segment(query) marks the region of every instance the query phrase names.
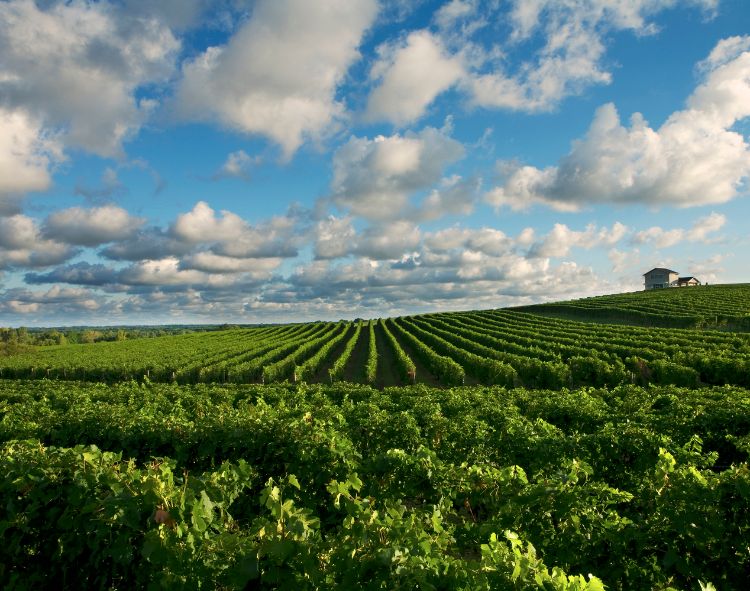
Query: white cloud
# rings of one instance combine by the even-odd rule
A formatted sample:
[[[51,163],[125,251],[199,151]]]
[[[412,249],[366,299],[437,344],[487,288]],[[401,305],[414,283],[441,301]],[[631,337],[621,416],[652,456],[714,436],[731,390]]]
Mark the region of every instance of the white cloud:
[[[337,258],[345,256],[352,252],[356,234],[350,217],[338,218],[334,216],[330,216],[317,222],[314,231],[314,251],[316,259],[326,259]]]
[[[332,199],[336,205],[354,214],[368,219],[382,221],[402,218],[408,214],[410,197],[416,192],[426,190],[440,181],[445,168],[462,157],[465,152],[461,144],[448,136],[446,131],[428,127],[417,133],[408,133],[404,135],[378,136],[373,139],[353,137],[334,154],[333,163]]]
[[[440,253],[460,249],[485,254],[489,256],[499,257],[511,253],[514,248],[514,240],[499,230],[491,228],[472,229],[456,227],[452,227],[426,234],[424,242],[426,248],[433,252]]]
[[[239,258],[220,255],[210,252],[200,252],[181,258],[180,269],[190,269],[210,273],[251,273],[257,278],[268,278],[269,272],[277,269],[283,260],[279,258]]]
[[[241,217],[229,211],[222,210],[220,218],[206,202],[200,200],[189,213],[180,214],[170,228],[169,233],[172,237],[184,243],[195,245],[207,243],[216,243],[211,247],[215,254],[238,258],[272,258],[297,256],[297,245],[307,236],[302,227],[302,216],[293,211],[284,216],[276,216],[255,226],[251,226]]]
[[[314,2],[303,0],[261,0],[254,6],[251,18],[237,31],[226,46],[210,48],[193,60],[183,65],[183,76],[177,95],[178,106],[182,116],[192,119],[214,119],[231,129],[267,136],[280,145],[286,157],[290,157],[306,138],[318,139],[325,134],[344,111],[344,106],[336,100],[335,93],[349,67],[358,57],[358,48],[365,30],[373,23],[377,10],[376,0],[329,0]]]
[[[425,110],[439,94],[456,84],[464,75],[464,68],[459,57],[448,55],[438,36],[423,30],[412,33],[399,45],[387,44],[378,48],[379,56],[372,69],[371,77],[379,82],[369,98],[365,117],[370,120],[386,120],[401,126],[414,121],[423,115]]]
[[[140,261],[125,269],[119,274],[122,282],[128,285],[157,286],[201,284],[212,282],[228,285],[232,282],[233,278],[223,278],[217,280],[221,275],[210,275],[201,271],[181,268],[179,259],[175,257],[164,258],[166,259]]]
[[[62,147],[57,138],[44,131],[40,122],[21,110],[10,110],[0,106],[0,196],[16,194],[20,195],[30,191],[40,191],[49,188],[51,182],[49,171],[51,165],[63,159]]]
[[[219,254],[241,258],[287,258],[297,256],[299,245],[307,239],[306,221],[303,214],[291,211],[285,216],[275,216],[254,226],[248,225],[239,237],[233,240],[227,239],[220,242],[214,249]]]
[[[129,238],[144,224],[145,219],[132,216],[123,208],[112,205],[90,208],[75,207],[55,212],[48,217],[44,225],[44,234],[53,239],[69,244],[85,246],[95,246]]]
[[[477,10],[477,4],[476,0],[450,0],[441,7],[435,14],[434,20],[439,28],[449,30],[459,21],[475,14]]]
[[[356,232],[350,217],[338,218],[331,216],[317,223],[313,231],[315,259],[330,259],[356,255],[372,260],[392,260],[401,258],[404,254],[414,250],[420,244],[421,230],[413,223],[406,220],[397,220],[368,227],[360,232]]]
[[[404,220],[397,220],[386,224],[374,226],[364,230],[358,238],[354,252],[373,260],[390,260],[400,258],[403,254],[413,250],[419,245],[421,234],[420,229],[411,222]]]
[[[11,249],[17,249],[32,248],[39,240],[39,230],[35,221],[31,218],[21,214],[17,214],[3,218],[0,217],[0,248]]]
[[[47,309],[65,313],[69,311],[78,312],[88,312],[97,311],[100,307],[98,294],[87,289],[62,287],[55,285],[45,291],[34,291],[23,289],[17,289],[9,290],[0,296],[0,312],[10,312],[16,314],[33,314]]]
[[[605,62],[607,37],[614,31],[630,31],[638,35],[654,34],[658,27],[649,19],[663,10],[678,7],[678,0],[636,0],[625,2],[614,0],[514,0],[508,9],[506,3],[492,2],[479,3],[475,0],[451,0],[435,12],[434,22],[437,32],[426,29],[411,32],[401,44],[384,44],[372,73],[379,83],[370,95],[366,115],[370,120],[385,120],[402,125],[421,118],[437,96],[453,87],[458,87],[474,106],[532,112],[551,111],[567,96],[579,94],[592,85],[609,84],[612,76]],[[507,39],[497,39],[497,35],[481,38],[474,34],[494,22],[508,22],[511,30]],[[715,11],[719,0],[695,0],[689,3],[702,9],[710,17]]]
[[[76,252],[70,245],[60,242],[43,238],[37,224],[33,219],[21,214],[17,214],[7,217],[0,217],[0,269],[31,267],[43,267],[61,263],[72,257]]]
[[[677,228],[666,230],[658,226],[651,227],[646,230],[635,233],[631,240],[635,244],[652,244],[657,248],[667,248],[685,242],[693,242],[708,243],[716,240],[710,235],[716,233],[726,224],[726,215],[713,212],[711,214],[697,220],[690,229]]]
[[[206,242],[230,241],[238,239],[247,227],[246,223],[240,216],[228,211],[221,211],[221,217],[217,217],[215,212],[205,201],[199,201],[190,212],[179,215],[171,228],[171,233],[177,238],[185,242],[194,244]]]
[[[533,112],[550,110],[566,96],[580,93],[581,89],[594,84],[608,84],[611,80],[611,74],[602,68],[601,62],[605,52],[602,27],[622,28],[620,24],[606,13],[596,12],[590,2],[516,2],[512,17],[517,21],[511,39],[515,42],[525,41],[536,28],[540,13],[544,12],[544,42],[535,59],[525,63],[515,72],[508,72],[498,67],[474,75],[465,82],[473,103],[480,106]]]
[[[735,197],[750,174],[750,149],[743,136],[731,126],[750,115],[750,51],[743,51],[730,60],[727,51],[722,51],[721,63],[707,73],[704,81],[689,98],[687,109],[673,113],[659,129],[652,129],[639,113],[633,114],[629,127],[623,126],[614,105],[606,104],[598,109],[587,135],[573,143],[571,151],[557,165],[542,169],[519,165],[510,166],[503,184],[488,192],[485,200],[497,208],[525,209],[538,202],[559,210],[574,211],[585,205],[601,202],[644,203],[655,206],[670,205],[681,207],[723,203]],[[743,44],[733,44],[735,50],[742,50]]]
[[[588,249],[604,246],[613,246],[625,237],[628,232],[628,228],[620,222],[615,222],[610,229],[604,227],[599,229],[593,224],[588,225],[585,231],[574,231],[564,224],[556,223],[551,231],[538,242],[534,243],[529,250],[529,257],[563,257],[568,255],[571,248],[576,247]]]
[[[39,4],[29,0],[13,0],[0,3],[0,74],[3,103],[12,113],[20,109],[49,129],[59,129],[66,145],[73,145],[103,156],[120,155],[122,141],[137,130],[155,104],[153,100],[137,100],[136,91],[146,84],[166,81],[171,75],[180,44],[168,28],[152,16],[128,14],[127,9],[106,3],[56,1]]]
[[[419,204],[418,211],[414,216],[422,221],[428,221],[438,219],[447,215],[468,215],[473,212],[481,184],[481,179],[464,179],[457,175],[453,175],[443,179],[438,187],[432,190],[430,194]]]
[[[733,60],[743,52],[750,50],[750,36],[747,35],[743,36],[734,36],[720,40],[706,59],[698,64],[699,69],[705,71],[711,71]]]

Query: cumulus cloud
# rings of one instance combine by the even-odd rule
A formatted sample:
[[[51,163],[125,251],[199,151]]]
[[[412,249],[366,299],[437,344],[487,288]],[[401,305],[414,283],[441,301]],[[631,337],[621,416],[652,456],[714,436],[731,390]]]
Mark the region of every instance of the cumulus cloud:
[[[102,156],[116,156],[122,153],[122,141],[138,129],[156,104],[152,99],[136,98],[136,92],[145,85],[166,81],[171,75],[180,45],[169,28],[153,15],[129,13],[126,7],[106,3],[57,1],[38,3],[28,0],[12,0],[0,3],[0,81],[0,100],[5,108],[16,116],[25,113],[48,129],[58,129],[65,144],[82,148]]]
[[[44,225],[44,234],[48,237],[69,244],[84,246],[95,246],[128,238],[145,223],[144,219],[132,216],[123,208],[112,205],[90,208],[75,207],[55,212],[48,217]]]
[[[374,260],[390,260],[399,258],[419,245],[421,238],[421,231],[414,223],[407,220],[398,220],[387,223],[370,226],[359,232],[355,230],[351,218],[337,218],[331,215],[327,219],[319,221],[314,228],[314,251],[316,259],[331,259],[354,255]]]
[[[7,217],[0,217],[0,269],[30,267],[34,268],[44,267],[61,263],[75,255],[77,251],[68,244],[43,237],[36,221],[22,214],[17,214]]]
[[[26,289],[12,289],[0,294],[0,312],[7,312],[24,315],[37,313],[52,308],[56,313],[75,312],[93,312],[100,308],[99,299],[95,293],[86,289],[54,286],[46,291],[34,291]]]
[[[628,232],[628,228],[620,222],[615,222],[611,228],[598,228],[592,224],[588,225],[585,231],[577,231],[570,229],[567,225],[558,223],[554,225],[553,229],[539,241],[534,243],[529,250],[529,257],[563,257],[568,255],[572,247],[579,247],[587,249],[604,246],[613,246],[625,237]]]
[[[177,94],[177,105],[182,117],[199,120],[212,119],[231,129],[267,136],[281,146],[285,156],[290,157],[306,138],[321,138],[344,112],[344,106],[336,100],[336,90],[350,66],[358,57],[358,47],[364,32],[372,23],[377,13],[377,2],[373,0],[327,0],[315,3],[304,0],[262,0],[254,5],[252,15],[224,46],[209,47],[205,52],[183,65],[182,78]]]
[[[549,293],[575,293],[579,286],[590,283],[594,275],[591,269],[567,262],[553,267],[547,260],[539,259],[529,260],[514,254],[494,258],[468,253],[455,253],[436,257],[421,257],[416,265],[394,264],[384,265],[374,261],[359,259],[350,262],[316,261],[299,268],[289,279],[293,300],[289,299],[290,287],[286,285],[264,291],[255,306],[297,302],[330,304],[335,309],[375,309],[377,314],[402,314],[415,309],[428,310],[438,307],[443,310],[475,307],[493,307],[545,296]]]
[[[417,31],[410,34],[399,44],[385,44],[378,49],[379,57],[373,66],[370,77],[378,82],[368,100],[366,115],[368,120],[388,120],[401,126],[419,118],[438,95],[457,83],[464,75],[464,68],[459,57],[448,55],[439,37],[427,31]]]
[[[344,257],[351,253],[356,239],[357,234],[350,217],[338,218],[334,216],[330,216],[317,222],[314,229],[314,253],[316,259],[330,259]]]
[[[219,215],[204,201],[197,203],[190,212],[179,215],[169,230],[169,236],[179,243],[193,246],[210,243],[212,252],[217,255],[239,259],[262,258],[289,258],[297,255],[299,245],[308,237],[304,212],[296,211],[293,207],[286,215],[273,217],[254,226],[239,216],[229,211],[223,210]]]
[[[425,236],[424,244],[430,251],[439,253],[458,249],[481,253],[490,256],[499,257],[513,252],[518,241],[508,236],[500,230],[492,228],[473,229],[456,227],[452,227],[429,233]]]
[[[395,219],[414,214],[409,202],[412,195],[430,188],[441,180],[444,169],[464,156],[464,147],[448,135],[448,130],[428,127],[417,133],[410,132],[403,135],[379,136],[372,139],[353,137],[335,152],[333,160],[332,200],[339,207],[355,215],[374,220],[382,221]]]
[[[418,227],[406,220],[400,220],[385,224],[367,228],[361,234],[356,243],[355,253],[376,260],[383,260],[399,258],[405,253],[416,248],[420,241],[421,233]]]
[[[121,282],[132,286],[136,285],[149,286],[187,285],[202,284],[212,281],[212,276],[197,270],[181,268],[179,259],[175,257],[164,258],[166,259],[140,261],[122,270],[119,275]],[[221,283],[227,282],[221,279]]]
[[[207,273],[250,273],[257,277],[268,277],[270,271],[277,269],[284,259],[278,258],[241,258],[226,256],[204,251],[188,255],[180,260],[180,269],[189,269],[201,271]]]
[[[112,243],[99,251],[100,255],[107,259],[115,261],[128,261],[153,260],[166,258],[172,256],[180,256],[186,254],[192,250],[194,245],[175,238],[166,231],[158,227],[149,227],[138,230],[126,239]]]
[[[631,240],[633,244],[652,244],[658,248],[667,248],[685,242],[693,242],[708,243],[716,240],[712,235],[720,230],[726,223],[726,215],[713,212],[711,214],[699,219],[689,229],[679,228],[666,230],[658,226],[654,226],[634,234]]]
[[[471,89],[473,102],[481,106],[506,108],[527,111],[544,111],[553,108],[563,98],[594,84],[609,84],[611,76],[603,61],[606,52],[605,39],[610,31],[627,30],[639,35],[655,34],[659,28],[648,19],[660,12],[678,6],[677,0],[634,0],[627,2],[604,0],[513,0],[510,15],[511,27],[510,46],[522,46],[540,35],[544,41],[534,59],[526,63],[514,74],[498,69],[475,76],[468,83]],[[700,8],[709,16],[714,13],[719,0],[695,0],[688,3]]]
[[[726,46],[713,61],[715,68],[707,72],[703,81],[689,98],[687,108],[674,113],[657,129],[652,129],[639,113],[632,115],[629,127],[622,125],[614,104],[606,104],[598,109],[586,136],[574,142],[571,150],[557,165],[541,169],[526,165],[506,165],[506,180],[488,193],[485,200],[497,208],[505,206],[521,211],[538,202],[562,211],[575,211],[584,205],[602,202],[627,203],[645,203],[656,207],[666,205],[686,207],[727,202],[736,196],[750,173],[750,148],[741,133],[733,130],[734,124],[750,115],[750,51],[744,51],[744,43],[732,43],[731,47],[737,54],[732,57]]]
[[[654,34],[658,30],[651,18],[661,11],[678,6],[677,0],[636,0],[629,2],[602,0],[515,0],[510,3],[479,2],[475,0],[450,0],[435,13],[434,22],[437,32],[426,29],[411,32],[402,42],[384,44],[379,50],[379,58],[371,72],[376,84],[370,95],[366,111],[366,118],[389,121],[399,125],[417,120],[424,115],[437,96],[454,87],[458,88],[474,106],[532,112],[551,111],[567,96],[578,94],[590,86],[610,83],[612,76],[605,62],[607,36],[613,31],[630,31],[638,35]],[[474,34],[493,22],[508,22],[511,33],[504,40],[492,34],[490,43]],[[718,0],[696,0],[689,3],[702,9],[710,17],[715,11]],[[511,55],[520,55],[515,68],[509,68]]]
[[[481,178],[463,178],[458,175],[453,175],[442,179],[438,187],[432,190],[428,196],[420,203],[413,217],[421,221],[429,221],[438,219],[447,215],[460,215],[465,216],[472,213],[476,204],[481,184]]]
[[[205,201],[199,201],[190,212],[179,215],[171,228],[172,235],[182,241],[194,244],[206,242],[230,241],[237,240],[247,227],[247,223],[239,216],[229,211],[222,211],[219,218],[214,210]]]
[[[11,201],[10,196],[23,194],[30,191],[40,191],[49,188],[51,181],[49,171],[50,167],[63,159],[62,147],[57,136],[44,130],[40,121],[23,110],[4,108],[0,103],[0,214],[3,213],[2,197],[6,204],[6,211],[16,211],[15,201]],[[2,65],[0,65],[0,100],[2,96]]]

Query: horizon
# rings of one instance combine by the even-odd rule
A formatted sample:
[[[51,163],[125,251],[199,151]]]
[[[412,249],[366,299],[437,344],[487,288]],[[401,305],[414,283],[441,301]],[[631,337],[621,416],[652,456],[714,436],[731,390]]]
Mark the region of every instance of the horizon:
[[[643,269],[665,267],[712,285],[750,282],[750,180],[750,8],[741,0],[641,1],[616,5],[603,0],[481,1],[324,0],[184,1],[175,3],[8,0],[0,3],[0,304],[0,326],[44,328],[278,324],[510,307],[643,290]]]
[[[365,322],[390,317],[357,317],[347,318],[343,317],[331,320],[326,320],[318,318],[295,321],[273,321],[250,323],[228,322],[216,323],[204,322],[188,323],[182,324],[178,323],[128,324],[107,324],[35,325],[14,325],[0,326],[0,328],[17,329],[25,328],[35,330],[54,330],[99,329],[177,328],[204,327],[216,327],[220,328],[224,326],[243,328],[261,326],[337,322],[354,322],[358,320]],[[641,293],[653,291],[660,292],[669,290],[649,290],[641,289],[628,292],[617,292],[564,300],[553,300],[537,303],[564,303],[584,299]],[[494,308],[475,308],[460,310],[436,310],[425,314],[448,312],[453,313],[469,313],[475,311],[484,311],[514,309],[514,305]],[[738,283],[730,283],[710,284],[704,283],[696,287],[723,287],[747,285],[750,283],[742,282]],[[695,289],[693,287],[683,289]]]

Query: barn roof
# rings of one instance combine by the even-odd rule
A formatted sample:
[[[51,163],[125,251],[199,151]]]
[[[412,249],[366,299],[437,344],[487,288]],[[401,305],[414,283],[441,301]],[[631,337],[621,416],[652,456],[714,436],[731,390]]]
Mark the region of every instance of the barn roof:
[[[649,274],[655,271],[665,272],[669,273],[673,273],[677,274],[677,272],[676,271],[664,268],[655,268],[643,274],[644,276]]]

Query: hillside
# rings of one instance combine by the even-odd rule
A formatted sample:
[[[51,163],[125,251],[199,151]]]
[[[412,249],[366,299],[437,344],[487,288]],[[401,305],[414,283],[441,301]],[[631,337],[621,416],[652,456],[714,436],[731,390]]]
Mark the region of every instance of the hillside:
[[[686,328],[700,328],[741,331],[750,331],[750,284],[728,284],[685,288],[659,289],[601,296],[558,302],[518,307],[513,309],[527,312],[586,321],[629,324],[644,326]]]

